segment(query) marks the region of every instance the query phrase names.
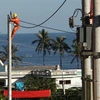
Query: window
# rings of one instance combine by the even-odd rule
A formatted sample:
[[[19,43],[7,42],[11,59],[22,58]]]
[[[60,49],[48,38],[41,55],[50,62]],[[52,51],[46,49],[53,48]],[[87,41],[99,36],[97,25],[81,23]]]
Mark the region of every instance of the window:
[[[63,84],[63,83],[62,79],[60,82],[59,80],[59,84]]]
[[[71,80],[61,80],[60,79],[59,84],[63,84],[64,81],[64,84],[71,84]]]
[[[64,84],[71,84],[71,80],[66,80],[66,83]]]

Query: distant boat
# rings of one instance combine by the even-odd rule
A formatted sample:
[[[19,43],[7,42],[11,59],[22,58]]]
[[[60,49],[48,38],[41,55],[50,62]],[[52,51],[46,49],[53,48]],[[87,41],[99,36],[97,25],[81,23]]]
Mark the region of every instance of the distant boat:
[[[26,54],[25,58],[26,57],[31,58],[33,56],[30,54]]]

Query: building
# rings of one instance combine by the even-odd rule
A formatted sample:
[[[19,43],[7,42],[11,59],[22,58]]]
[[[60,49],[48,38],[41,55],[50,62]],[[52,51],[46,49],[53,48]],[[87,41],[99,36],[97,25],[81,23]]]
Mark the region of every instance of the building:
[[[16,84],[15,83],[15,82],[22,81],[25,76],[31,74],[35,75],[33,76],[43,77],[50,78],[54,78],[56,79],[57,89],[61,89],[63,88],[64,90],[69,88],[72,87],[81,87],[82,85],[81,74],[81,70],[79,69],[74,69],[64,70],[60,69],[60,68],[59,64],[58,66],[28,66],[18,67],[12,68],[12,85]],[[7,86],[8,84],[8,78],[7,65],[4,65],[0,60],[0,85],[3,86]]]
[[[80,69],[76,69],[64,70],[60,69],[59,65],[58,67],[57,65],[54,70],[50,69],[52,70],[35,70],[31,71],[32,74],[40,77],[55,78],[56,79],[56,83],[58,87],[56,88],[61,89],[63,88],[63,81],[64,83],[64,88],[67,89],[71,87],[81,87],[82,86],[81,77],[81,70]]]

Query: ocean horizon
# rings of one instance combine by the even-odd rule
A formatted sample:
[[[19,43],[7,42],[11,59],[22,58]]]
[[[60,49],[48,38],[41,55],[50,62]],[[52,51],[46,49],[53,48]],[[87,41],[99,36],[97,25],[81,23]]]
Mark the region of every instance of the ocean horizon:
[[[16,45],[18,46],[18,52],[15,54],[18,56],[24,57],[22,59],[22,63],[19,63],[19,66],[41,66],[43,65],[42,58],[42,53],[39,53],[39,54],[35,51],[36,45],[36,44],[33,45],[31,44],[33,40],[34,41],[37,38],[35,34],[37,33],[27,33],[23,34],[25,33],[22,34],[18,33],[18,34],[16,33],[14,38],[12,42]],[[62,59],[62,68],[65,69],[76,69],[81,68],[80,63],[78,67],[77,65],[77,61],[75,60],[71,65],[71,61],[74,56],[70,55],[66,53],[65,53]],[[52,50],[50,55],[47,53],[45,57],[45,65],[54,66],[59,65],[59,55],[58,51],[54,56],[53,52]],[[52,38],[56,38],[58,36],[64,36],[68,39],[66,39],[66,42],[71,48],[72,42],[76,37],[76,35],[72,33],[48,33],[48,35]],[[7,39],[8,35],[6,34],[0,34],[0,50],[3,50],[2,45],[7,45],[8,43]]]

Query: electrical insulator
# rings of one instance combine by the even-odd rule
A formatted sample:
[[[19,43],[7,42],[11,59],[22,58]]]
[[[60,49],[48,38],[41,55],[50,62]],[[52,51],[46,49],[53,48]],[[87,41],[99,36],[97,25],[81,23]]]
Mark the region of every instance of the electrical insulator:
[[[69,20],[69,25],[72,29],[74,26],[74,21],[73,17],[70,17]]]

